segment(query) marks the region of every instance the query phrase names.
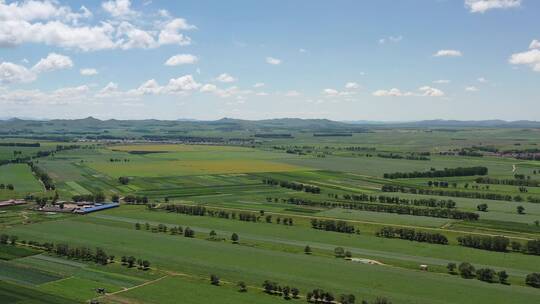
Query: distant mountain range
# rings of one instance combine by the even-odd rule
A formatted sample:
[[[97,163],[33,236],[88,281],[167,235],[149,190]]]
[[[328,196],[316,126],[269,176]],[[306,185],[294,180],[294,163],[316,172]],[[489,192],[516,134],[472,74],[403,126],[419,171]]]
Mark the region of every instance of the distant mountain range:
[[[140,120],[118,120],[114,119],[102,120],[93,117],[89,117],[81,119],[40,119],[28,118],[0,117],[0,125],[5,125],[9,123],[13,126],[17,125],[22,126],[27,124],[46,123],[49,125],[78,126],[92,126],[101,127],[130,124],[130,125],[163,124],[170,125],[174,124],[181,125],[189,125],[193,126],[200,125],[221,126],[226,128],[227,126],[240,129],[263,128],[274,128],[272,127],[284,128],[346,129],[362,127],[384,127],[425,128],[455,128],[472,127],[495,128],[499,127],[514,128],[540,128],[540,121],[519,120],[517,121],[493,120],[445,120],[441,119],[416,121],[371,121],[367,120],[347,121],[336,121],[325,119],[313,119],[285,118],[258,120],[248,120],[229,118],[224,118],[217,120],[202,120],[186,118],[181,118],[173,121],[169,120],[148,119]]]

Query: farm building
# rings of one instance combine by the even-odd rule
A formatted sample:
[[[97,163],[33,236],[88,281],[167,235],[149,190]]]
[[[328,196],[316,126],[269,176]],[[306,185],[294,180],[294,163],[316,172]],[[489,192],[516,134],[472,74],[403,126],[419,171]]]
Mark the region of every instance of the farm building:
[[[85,214],[89,213],[108,209],[118,207],[120,203],[94,203],[89,205],[85,205],[78,207],[73,210],[73,213],[81,214]]]
[[[85,214],[108,209],[120,206],[118,203],[105,203],[83,202],[55,202],[57,203],[47,205],[42,207],[38,209],[39,211],[50,212],[59,212],[68,213]]]
[[[13,199],[5,201],[0,201],[0,207],[3,207],[12,206],[25,204],[27,202],[24,200],[18,200]]]

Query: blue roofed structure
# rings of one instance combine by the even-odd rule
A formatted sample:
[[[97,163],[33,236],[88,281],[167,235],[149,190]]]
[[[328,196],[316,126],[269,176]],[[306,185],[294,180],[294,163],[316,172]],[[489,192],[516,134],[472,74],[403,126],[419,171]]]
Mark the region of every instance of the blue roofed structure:
[[[85,214],[93,212],[107,209],[114,208],[119,206],[119,203],[106,203],[104,204],[97,204],[90,206],[86,206],[78,208],[73,211],[74,213]]]

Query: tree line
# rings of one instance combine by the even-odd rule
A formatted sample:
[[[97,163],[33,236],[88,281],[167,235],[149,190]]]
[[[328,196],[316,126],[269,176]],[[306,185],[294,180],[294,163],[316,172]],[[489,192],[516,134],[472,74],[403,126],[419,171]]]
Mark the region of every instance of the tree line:
[[[406,205],[410,205],[432,207],[447,208],[451,209],[456,207],[456,202],[452,200],[439,200],[431,198],[427,199],[416,199],[402,198],[395,196],[378,195],[378,196],[363,194],[345,194],[341,197],[346,200],[361,201],[374,202],[378,202],[388,204]]]
[[[95,194],[88,194],[76,195],[72,196],[72,200],[75,202],[90,202],[101,203],[105,201],[106,197],[103,192],[99,192]]]
[[[481,166],[476,166],[474,167],[465,167],[451,168],[447,168],[440,170],[433,169],[433,168],[429,171],[421,172],[417,171],[411,172],[402,172],[384,173],[383,177],[387,179],[408,178],[422,178],[445,177],[463,176],[486,175],[488,172],[488,168]]]
[[[538,180],[524,179],[501,179],[489,177],[480,177],[476,178],[475,182],[481,184],[495,184],[508,185],[517,186],[536,187],[540,187],[540,181]]]
[[[317,219],[313,218],[315,219],[311,219],[311,227],[314,229],[344,233],[350,233],[348,234],[356,233],[354,232],[359,233],[359,230],[355,229],[356,228],[352,225],[347,223],[348,222],[338,220],[338,221],[326,219]]]
[[[320,188],[316,186],[308,185],[300,183],[285,181],[281,181],[273,179],[263,179],[263,183],[269,185],[282,187],[298,191],[302,191],[315,194],[319,194],[320,192]]]
[[[36,177],[41,181],[44,186],[46,190],[55,190],[56,188],[54,183],[51,177],[43,170],[37,166],[32,162],[28,162],[28,165]]]
[[[244,221],[251,222],[261,222],[264,217],[264,222],[268,223],[272,223],[273,219],[272,215],[265,215],[262,209],[258,214],[253,212],[239,212],[239,213],[222,210],[207,209],[206,207],[202,206],[197,206],[178,204],[168,204],[161,208],[167,211],[172,212],[195,216],[207,216],[228,219]],[[277,217],[275,223],[280,224],[292,226],[294,225],[294,220],[290,217],[286,218]]]
[[[391,238],[396,238],[413,241],[420,242],[425,242],[429,243],[447,245],[448,241],[447,237],[439,233],[433,233],[425,232],[407,228],[397,228],[386,226],[377,231],[375,235],[378,237]]]
[[[414,194],[443,196],[468,198],[479,199],[492,200],[513,201],[520,202],[525,200],[529,202],[537,203],[540,202],[540,198],[537,198],[530,196],[525,199],[521,196],[517,195],[513,197],[511,195],[494,193],[477,192],[461,191],[456,190],[436,189],[428,189],[409,187],[396,185],[384,184],[381,189],[384,192],[397,192]]]

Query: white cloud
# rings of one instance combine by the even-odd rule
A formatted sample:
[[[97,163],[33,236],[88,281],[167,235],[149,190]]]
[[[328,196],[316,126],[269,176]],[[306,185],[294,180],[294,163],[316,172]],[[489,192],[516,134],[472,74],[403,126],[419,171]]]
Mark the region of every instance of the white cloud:
[[[465,91],[470,92],[474,92],[478,91],[478,88],[474,86],[469,86],[465,88]]]
[[[403,36],[399,35],[400,36],[390,36],[383,38],[379,39],[379,44],[385,44],[386,42],[397,43],[401,42],[403,40]]]
[[[309,52],[305,49],[304,48],[300,48],[298,51],[301,53],[306,53]]]
[[[486,83],[489,81],[487,79],[483,77],[479,77],[477,80],[478,82],[482,83]]]
[[[166,87],[167,92],[172,93],[180,93],[188,91],[190,91],[198,89],[201,85],[195,81],[192,75],[185,75],[174,79],[170,79],[169,82]]]
[[[358,89],[361,86],[358,83],[354,82],[347,82],[345,85],[345,89],[350,90]]]
[[[433,83],[438,84],[447,84],[451,82],[450,80],[442,79],[438,80],[433,81]]]
[[[465,0],[465,7],[469,9],[470,12],[475,13],[483,13],[489,10],[494,9],[500,9],[515,8],[521,6],[521,0]]]
[[[96,69],[92,68],[82,68],[84,69],[80,69],[80,74],[84,76],[90,76],[97,75],[98,73],[98,71]]]
[[[328,88],[323,90],[323,93],[328,96],[337,96],[339,95],[339,91],[338,91],[334,89]]]
[[[70,7],[60,5],[55,1],[33,1],[15,2],[7,4],[0,0],[0,46],[15,46],[25,43],[38,43],[70,49],[89,51],[117,49],[146,48],[154,48],[168,44],[187,45],[191,43],[191,38],[180,32],[196,28],[184,19],[180,18],[164,21],[156,21],[143,16],[137,22],[144,25],[148,28],[139,28],[126,21],[98,21],[92,25],[81,25],[79,20],[91,17],[92,13],[83,6],[78,12],[73,12]],[[105,1],[102,6],[115,17],[122,18],[138,14],[130,9],[130,1]]]
[[[534,48],[523,52],[512,54],[509,60],[510,63],[516,65],[526,65],[531,67],[534,71],[539,72],[540,72],[540,49],[536,48]]]
[[[215,79],[220,82],[227,83],[235,82],[237,80],[234,77],[226,73],[222,73]]]
[[[296,97],[301,95],[301,93],[295,90],[292,90],[285,92],[284,96],[289,97]]]
[[[34,81],[36,78],[36,74],[25,67],[21,65],[19,65],[9,62],[2,62],[0,65],[0,83],[6,84],[15,83],[22,83]]]
[[[282,61],[279,59],[272,57],[266,57],[266,62],[269,64],[273,65],[277,65],[281,64]]]
[[[137,95],[147,95],[154,94],[154,95],[162,93],[164,88],[158,84],[156,80],[152,79],[150,79],[142,84],[136,89],[128,92],[128,94]]]
[[[114,0],[110,1],[104,2],[102,4],[102,8],[112,16],[116,18],[124,18],[133,17],[137,15],[137,12],[133,11],[131,8],[131,1],[129,0]]]
[[[190,54],[179,54],[171,57],[165,62],[165,65],[170,66],[176,66],[186,64],[193,64],[197,62],[198,61],[198,57]]]
[[[529,48],[530,49],[540,49],[540,41],[535,39],[530,43]]]
[[[428,86],[423,86],[418,88],[418,92],[402,91],[400,89],[394,88],[387,90],[378,90],[372,93],[373,96],[380,97],[407,97],[411,96],[428,97],[441,97],[445,95],[445,94],[442,90]]]
[[[259,96],[268,96],[269,94],[265,92],[258,92],[254,95]]]
[[[83,85],[75,87],[67,87],[58,89],[51,92],[43,92],[37,89],[31,90],[0,91],[0,103],[34,105],[62,105],[82,102],[83,100],[87,99],[90,88],[86,85]]]
[[[396,88],[393,88],[389,90],[378,90],[372,93],[373,96],[380,97],[386,97],[390,96],[395,97],[407,96],[411,96],[414,95],[410,92],[403,92],[400,90]]]
[[[118,89],[118,84],[113,82],[110,82],[98,92],[96,96],[104,98],[111,97],[115,96],[115,95],[120,93],[120,91]]]
[[[50,53],[46,58],[42,58],[39,62],[32,67],[32,70],[36,72],[36,73],[47,72],[61,69],[65,69],[73,67],[73,63],[70,57],[62,55],[55,53]]]
[[[260,88],[265,86],[265,83],[259,82],[257,83],[256,83],[252,86],[255,88]]]
[[[214,92],[218,90],[217,86],[213,84],[206,84],[201,87],[200,92]]]
[[[191,44],[191,39],[187,36],[186,36],[179,32],[189,30],[196,29],[196,27],[192,25],[188,24],[186,20],[182,18],[176,18],[164,24],[163,29],[160,31],[158,40],[160,45],[170,44],[187,45]]]
[[[433,56],[436,57],[458,57],[462,56],[462,52],[458,50],[446,49],[444,50],[440,50],[436,52]]]
[[[445,95],[445,93],[439,89],[427,86],[424,86],[419,88],[420,89],[418,90],[422,92],[422,96],[435,97],[440,97]]]

